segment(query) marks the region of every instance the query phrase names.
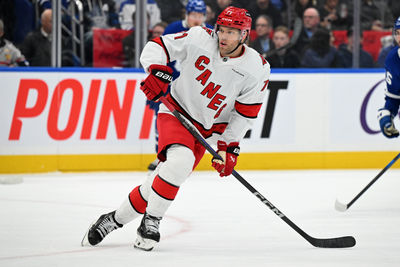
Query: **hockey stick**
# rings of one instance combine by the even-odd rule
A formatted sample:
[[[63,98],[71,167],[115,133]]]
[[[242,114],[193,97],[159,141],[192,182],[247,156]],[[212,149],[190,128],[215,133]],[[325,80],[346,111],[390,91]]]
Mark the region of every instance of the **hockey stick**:
[[[304,238],[311,244],[316,247],[327,248],[341,248],[352,247],[356,244],[356,240],[352,236],[348,236],[333,238],[325,238],[323,239],[311,237],[295,224],[287,217],[275,206],[269,201],[260,193],[243,178],[240,174],[233,170],[232,175],[240,182],[254,195],[270,209],[279,217]],[[208,144],[197,130],[184,116],[180,114],[170,102],[163,96],[160,99],[161,101],[173,114],[192,135],[201,143],[212,156],[216,157],[222,159],[213,148]]]
[[[373,184],[377,181],[379,177],[380,177],[397,161],[400,157],[400,152],[389,164],[384,167],[372,181],[355,197],[347,204],[340,203],[336,198],[335,207],[335,209],[339,211],[343,212],[350,208],[359,197]]]

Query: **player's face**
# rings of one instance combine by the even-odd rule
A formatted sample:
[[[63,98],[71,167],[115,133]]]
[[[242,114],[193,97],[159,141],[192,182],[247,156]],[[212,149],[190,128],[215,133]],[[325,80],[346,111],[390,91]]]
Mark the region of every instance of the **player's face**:
[[[240,40],[240,35],[241,31],[239,29],[228,27],[223,26],[219,26],[217,33],[218,34],[219,42],[219,49],[222,56],[236,56],[234,55],[230,55],[230,52],[234,50],[238,44]]]
[[[400,29],[398,29],[394,31],[394,34],[393,34],[396,41],[399,46],[400,44]]]
[[[273,38],[273,41],[276,49],[277,49],[286,45],[289,43],[289,38],[286,33],[285,33],[281,31],[275,31]]]
[[[205,15],[202,13],[196,12],[192,12],[187,15],[187,19],[188,27],[190,28],[196,26],[200,26],[205,20]]]

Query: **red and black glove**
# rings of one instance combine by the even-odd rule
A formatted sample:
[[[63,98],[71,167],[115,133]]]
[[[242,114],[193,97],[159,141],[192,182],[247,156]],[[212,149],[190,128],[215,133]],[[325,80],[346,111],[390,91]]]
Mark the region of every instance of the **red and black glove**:
[[[228,145],[223,141],[218,141],[217,144],[218,148],[217,153],[222,157],[223,161],[214,157],[213,156],[212,162],[212,166],[219,172],[221,177],[230,175],[232,172],[237,162],[237,158],[239,155],[240,150],[239,143],[237,142],[233,142]]]
[[[169,83],[172,82],[172,69],[169,67],[164,65],[152,64],[149,68],[150,73],[147,77],[141,84],[140,88],[145,94],[148,100],[157,101],[167,90]]]

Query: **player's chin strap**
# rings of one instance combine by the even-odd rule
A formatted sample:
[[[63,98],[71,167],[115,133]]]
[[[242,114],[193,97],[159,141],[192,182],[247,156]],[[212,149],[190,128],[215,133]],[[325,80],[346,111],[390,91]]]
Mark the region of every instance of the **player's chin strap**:
[[[248,37],[244,38],[245,31],[241,31],[241,39],[239,41],[238,45],[230,52],[227,54],[231,54],[242,45],[244,44],[247,38]]]

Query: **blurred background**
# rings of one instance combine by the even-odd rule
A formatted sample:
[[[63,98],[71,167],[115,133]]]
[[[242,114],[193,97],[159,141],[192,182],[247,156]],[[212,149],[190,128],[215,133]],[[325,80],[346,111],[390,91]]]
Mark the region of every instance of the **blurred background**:
[[[185,28],[201,24],[208,27],[214,27],[217,16],[225,7],[232,5],[247,9],[252,16],[253,25],[248,45],[254,48],[268,60],[273,68],[381,68],[387,53],[393,45],[392,28],[394,21],[400,14],[400,1],[390,0],[204,0],[205,9],[197,10],[188,6],[193,0],[150,0],[144,1],[122,0],[10,0],[0,2],[0,25],[1,45],[10,42],[16,48],[13,55],[1,60],[0,66],[107,67],[141,67],[134,55],[139,54],[146,41],[164,34],[165,29],[175,22],[182,21]]]

